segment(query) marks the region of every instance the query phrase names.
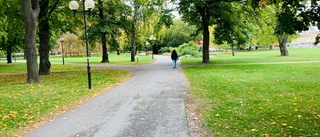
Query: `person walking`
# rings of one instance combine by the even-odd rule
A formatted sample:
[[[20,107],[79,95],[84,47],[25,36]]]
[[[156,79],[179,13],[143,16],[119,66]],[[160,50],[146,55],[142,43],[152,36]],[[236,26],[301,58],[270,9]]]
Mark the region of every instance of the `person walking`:
[[[171,54],[171,58],[173,63],[173,69],[177,68],[176,67],[176,63],[179,58],[178,57],[176,50],[174,49]]]

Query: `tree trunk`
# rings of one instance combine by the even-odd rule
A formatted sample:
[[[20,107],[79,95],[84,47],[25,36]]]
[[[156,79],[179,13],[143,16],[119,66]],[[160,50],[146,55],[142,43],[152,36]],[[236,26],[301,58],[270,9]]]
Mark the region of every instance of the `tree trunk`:
[[[232,56],[235,56],[234,51],[234,46],[232,44]]]
[[[290,35],[286,34],[281,34],[283,35],[278,35],[278,39],[279,45],[281,56],[288,56],[289,54],[286,46],[288,37]]]
[[[106,42],[107,44],[106,37],[106,33],[101,33],[102,39],[102,53],[103,53],[102,57],[102,61],[100,62],[109,62],[107,50],[107,46]]]
[[[40,75],[46,75],[50,74],[50,70],[51,64],[49,60],[49,54],[50,48],[49,44],[50,38],[49,33],[50,35],[50,29],[48,16],[48,12],[49,0],[44,0],[40,5],[40,9],[39,20],[40,18],[39,27],[39,37],[40,41],[39,52],[40,57],[39,72]]]
[[[135,6],[134,10],[134,14],[132,26],[132,30],[131,45],[131,62],[135,62],[135,37],[136,29],[136,25],[138,10],[139,6],[136,6],[135,4],[134,8]]]
[[[210,39],[209,26],[210,15],[209,15],[205,13],[201,14],[202,16],[203,33],[203,58],[202,63],[208,63],[210,62],[209,51],[209,43]]]
[[[102,61],[101,61],[102,63],[107,62],[109,62],[108,55],[107,45],[106,42],[107,44],[106,36],[106,32],[101,32],[102,48]],[[103,4],[102,0],[98,0],[98,4],[100,5],[98,11],[99,9],[99,12],[100,24],[104,24],[105,20],[103,9]]]
[[[39,9],[39,4],[37,0],[23,0],[22,3],[23,14],[25,26],[25,44],[26,48],[25,50],[26,54],[27,68],[27,83],[33,83],[40,82],[40,78],[38,72],[37,58],[36,41],[36,31],[38,24],[37,20],[39,13],[40,7]]]
[[[273,45],[269,46],[269,49],[272,50],[273,49]]]
[[[9,43],[7,46],[6,52],[7,56],[7,62],[8,64],[12,63],[12,47]]]

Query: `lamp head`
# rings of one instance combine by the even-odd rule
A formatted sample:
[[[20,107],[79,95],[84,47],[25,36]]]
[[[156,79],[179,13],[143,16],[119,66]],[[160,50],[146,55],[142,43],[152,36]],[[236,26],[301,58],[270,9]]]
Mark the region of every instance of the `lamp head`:
[[[78,9],[79,7],[79,5],[77,1],[76,0],[72,0],[71,2],[70,0],[69,7],[70,9],[74,11]]]
[[[95,5],[95,2],[92,0],[85,0],[85,10],[90,10],[94,9]]]

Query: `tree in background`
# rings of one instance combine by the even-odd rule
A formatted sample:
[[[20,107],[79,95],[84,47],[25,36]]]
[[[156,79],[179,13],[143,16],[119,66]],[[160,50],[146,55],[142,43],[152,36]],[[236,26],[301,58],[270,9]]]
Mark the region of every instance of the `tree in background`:
[[[188,43],[190,41],[199,41],[201,40],[201,36],[200,35],[196,35],[196,32],[197,28],[193,25],[189,25],[179,19],[175,19],[174,21],[173,19],[173,25],[168,29],[163,41],[163,42],[166,46],[167,47],[177,47],[182,44],[184,43]]]
[[[303,31],[308,30],[310,25],[314,25],[318,24],[319,20],[320,13],[318,11],[319,5],[317,1],[313,0],[310,2],[311,6],[309,5],[307,0],[282,0],[278,1],[266,0],[255,0],[251,3],[256,7],[258,6],[275,5],[276,9],[276,26],[274,30],[274,32],[278,39],[280,51],[280,55],[283,56],[288,56],[289,54],[288,50],[287,49],[287,42],[290,35],[296,34],[297,30],[299,32]]]
[[[253,24],[251,21],[253,20],[252,16],[254,16],[254,12],[250,12],[253,11],[247,6],[239,3],[233,2],[231,3],[225,3],[218,12],[217,18],[216,21],[217,21],[214,32],[214,41],[215,43],[220,45],[224,43],[225,42],[232,47],[232,54],[234,57],[234,47],[239,47],[247,44],[251,41],[252,37]],[[238,12],[240,11],[245,11],[243,12]]]
[[[4,18],[0,21],[1,30],[0,28],[0,49],[5,50],[6,52],[7,63],[12,63],[12,57],[14,52],[20,51],[23,47],[23,41],[24,29],[22,23],[23,25],[23,19],[21,18],[22,14],[21,4],[18,3],[18,1],[4,0],[0,3],[0,7],[2,7],[2,9],[0,13],[0,16]]]
[[[224,7],[227,3],[232,2],[239,2],[239,0],[212,0],[208,1],[198,0],[180,0],[179,3],[179,11],[182,15],[182,20],[187,22],[192,25],[196,25],[199,28],[201,28],[203,36],[203,57],[202,62],[204,63],[208,63],[210,62],[209,53],[209,43],[210,39],[209,26],[214,25],[218,23],[216,19],[223,16],[221,13],[225,13],[223,12],[230,10]]]
[[[37,21],[40,10],[39,4],[37,0],[23,0],[22,3],[22,8],[25,25],[25,43],[26,49],[25,51],[27,63],[27,83],[31,83],[40,82],[40,78],[39,76],[37,63],[36,40],[36,30],[38,26],[38,22]]]
[[[115,0],[104,1],[102,0],[98,0],[98,6],[97,4],[98,12],[98,16],[94,16],[95,20],[88,31],[91,32],[90,39],[97,37],[99,33],[100,34],[102,47],[102,61],[100,62],[109,62],[107,44],[111,46],[118,47],[119,43],[115,39],[121,35],[120,29],[121,29],[125,30],[129,28],[129,22],[130,24],[128,17],[129,16],[131,12],[130,7],[126,5],[123,1]]]

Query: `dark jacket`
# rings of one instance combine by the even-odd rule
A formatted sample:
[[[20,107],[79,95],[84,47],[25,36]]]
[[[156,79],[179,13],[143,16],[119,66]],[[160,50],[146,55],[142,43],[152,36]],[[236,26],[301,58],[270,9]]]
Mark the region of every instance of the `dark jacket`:
[[[171,59],[174,60],[178,60],[178,56],[176,51],[174,49],[171,54]]]

